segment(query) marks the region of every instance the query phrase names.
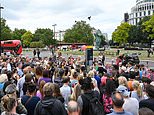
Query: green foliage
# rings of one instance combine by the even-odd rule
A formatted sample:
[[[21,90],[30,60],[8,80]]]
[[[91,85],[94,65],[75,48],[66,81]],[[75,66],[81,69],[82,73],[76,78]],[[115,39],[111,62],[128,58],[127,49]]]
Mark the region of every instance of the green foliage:
[[[53,45],[56,44],[56,40],[53,39],[53,35],[54,37],[53,32],[52,30],[48,28],[44,29],[39,28],[35,31],[34,36],[34,37],[32,41],[42,41],[43,44],[49,46],[49,45]]]
[[[2,18],[1,19],[1,40],[8,40],[12,39],[11,30],[7,24],[6,26],[6,20]]]
[[[33,34],[29,31],[28,31],[22,35],[21,39],[23,42],[23,46],[25,47],[29,47],[31,42],[33,38]]]
[[[132,26],[127,23],[121,23],[121,25],[117,27],[117,28],[112,34],[112,38],[113,40],[121,45],[127,43],[129,38],[129,32],[131,27]]]
[[[15,28],[13,32],[12,33],[12,39],[17,40],[21,40],[23,42],[21,39],[22,35],[27,32],[25,29],[21,29]]]
[[[143,30],[144,33],[148,33],[148,37],[147,38],[149,42],[150,47],[151,47],[151,43],[153,39],[154,41],[154,15],[150,18],[151,19],[143,23],[143,25],[145,28]]]
[[[31,42],[30,45],[31,48],[42,48],[46,46],[40,41],[36,42]]]
[[[86,21],[77,21],[73,26],[71,29],[66,30],[66,32],[64,36],[64,42],[71,43],[86,43],[90,45],[94,44],[93,43],[94,38],[92,32],[92,26],[91,28],[89,24],[86,24]]]

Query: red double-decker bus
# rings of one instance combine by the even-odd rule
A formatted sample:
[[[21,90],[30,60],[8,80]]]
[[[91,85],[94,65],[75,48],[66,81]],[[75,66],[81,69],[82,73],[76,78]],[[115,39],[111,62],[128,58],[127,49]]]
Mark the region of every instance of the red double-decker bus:
[[[20,55],[22,52],[22,45],[20,40],[8,40],[4,41],[1,41],[1,47],[3,52],[11,52],[9,53]]]

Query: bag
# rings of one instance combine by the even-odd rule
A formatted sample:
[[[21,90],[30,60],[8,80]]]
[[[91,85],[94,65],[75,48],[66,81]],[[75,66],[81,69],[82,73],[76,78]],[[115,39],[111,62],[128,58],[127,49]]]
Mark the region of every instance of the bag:
[[[107,96],[106,94],[103,94],[102,98],[103,102],[104,112],[107,113],[111,113],[112,111],[111,112],[112,106],[112,98]]]
[[[88,111],[89,114],[86,115],[105,115],[104,111],[103,106],[97,97],[92,96],[91,98],[90,98],[84,94],[82,96],[86,98],[87,100],[88,98],[89,104],[89,111],[88,109],[89,113]]]

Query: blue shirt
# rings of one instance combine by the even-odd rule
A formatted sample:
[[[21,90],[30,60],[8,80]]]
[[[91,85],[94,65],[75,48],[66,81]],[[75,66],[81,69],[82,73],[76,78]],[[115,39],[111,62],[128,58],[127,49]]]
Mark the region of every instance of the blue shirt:
[[[117,112],[113,111],[112,113],[106,115],[134,115],[132,113],[125,111],[121,112]]]

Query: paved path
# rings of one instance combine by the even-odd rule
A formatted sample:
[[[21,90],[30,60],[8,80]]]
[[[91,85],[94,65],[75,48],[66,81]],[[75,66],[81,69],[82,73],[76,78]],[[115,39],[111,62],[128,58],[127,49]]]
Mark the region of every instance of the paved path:
[[[141,60],[140,64],[143,64],[149,67],[153,67],[154,69],[154,61],[148,60]],[[48,57],[53,54],[49,51],[41,51],[40,56],[43,57]],[[23,54],[25,56],[33,57],[33,53],[29,51],[24,51]],[[115,59],[111,60],[113,59],[111,58],[106,58],[105,62],[106,61],[108,63],[112,63],[113,60],[115,61]],[[68,56],[67,54],[63,54],[63,55],[67,60]],[[74,55],[74,57],[77,57],[77,55]],[[84,56],[80,56],[83,57],[84,59]]]

